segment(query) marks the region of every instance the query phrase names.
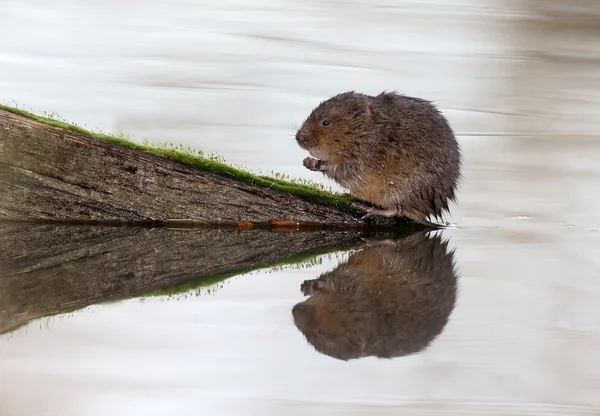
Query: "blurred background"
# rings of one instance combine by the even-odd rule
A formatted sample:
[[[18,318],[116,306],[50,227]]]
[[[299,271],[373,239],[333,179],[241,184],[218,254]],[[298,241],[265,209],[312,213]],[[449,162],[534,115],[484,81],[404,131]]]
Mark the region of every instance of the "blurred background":
[[[315,355],[290,325],[287,308],[299,299],[298,284],[307,276],[299,275],[285,284],[266,274],[238,280],[222,297],[141,306],[137,301],[88,311],[48,331],[35,326],[0,339],[0,379],[0,414],[9,416],[25,414],[133,414],[169,411],[183,414],[275,414],[283,411],[322,414],[495,414],[600,415],[600,259],[600,10],[599,0],[322,0],[318,1],[266,0],[124,0],[0,0],[0,102],[38,113],[55,113],[89,130],[127,134],[133,139],[189,145],[256,172],[275,172],[336,185],[302,166],[305,153],[294,142],[295,129],[319,102],[347,89],[374,95],[386,89],[433,100],[448,118],[464,151],[463,181],[448,220],[460,227],[447,232],[456,251],[462,280],[459,302],[448,327],[428,354],[387,363],[371,361],[345,366]],[[259,328],[243,340],[215,329],[210,341],[222,336],[219,346],[188,357],[197,364],[172,358],[182,345],[206,345],[207,336],[186,320],[192,312],[248,330],[248,319]],[[129,346],[150,361],[158,361],[165,371],[190,364],[198,372],[183,380],[175,372],[165,381],[135,376],[144,363],[128,368]],[[144,318],[190,329],[190,337],[176,343],[163,340],[152,351],[132,340],[161,333]],[[251,346],[245,361],[257,364],[241,373],[209,363],[237,356],[240,341]],[[196,380],[217,374],[224,386],[239,383],[234,390],[214,390]],[[93,347],[104,340],[123,340],[119,345]],[[81,354],[77,372],[68,356]],[[149,391],[154,392],[153,407],[144,407]],[[121,413],[112,408],[106,396],[120,404]],[[322,271],[338,263],[324,263]]]
[[[599,220],[600,204],[581,188],[596,170],[598,156],[588,150],[595,145],[598,128],[600,36],[600,4],[594,0],[546,0],[306,1],[301,3],[286,0],[226,1],[27,1],[2,0],[0,19],[0,100],[38,112],[56,113],[73,123],[109,133],[123,132],[135,140],[181,143],[222,155],[228,161],[254,170],[273,171],[320,181],[322,176],[306,171],[300,163],[305,154],[292,140],[295,129],[317,103],[337,93],[352,89],[372,94],[388,89],[433,100],[449,118],[465,151],[466,171],[456,221],[463,215],[478,223],[491,215],[556,215],[572,222],[583,221],[582,208]],[[500,169],[505,186],[495,187],[495,195],[505,194],[493,202],[480,197],[481,184],[500,179],[492,170]],[[554,202],[530,202],[525,209],[520,198],[530,198],[542,192]],[[577,178],[580,184],[574,188],[564,186]],[[505,193],[519,194],[518,202]],[[467,174],[476,167],[479,175]]]

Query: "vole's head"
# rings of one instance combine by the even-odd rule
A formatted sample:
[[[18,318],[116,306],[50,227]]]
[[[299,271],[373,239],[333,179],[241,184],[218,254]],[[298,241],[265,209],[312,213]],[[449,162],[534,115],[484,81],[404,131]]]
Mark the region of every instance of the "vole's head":
[[[330,160],[337,156],[350,154],[356,150],[356,143],[369,132],[369,121],[372,116],[373,109],[370,97],[365,95],[353,92],[346,92],[335,96],[321,103],[312,111],[296,134],[296,140],[301,148],[309,151],[312,156],[322,160]]]
[[[341,297],[335,294],[317,294],[303,302],[296,304],[292,310],[295,325],[303,334],[309,343],[319,352],[342,360],[354,359],[364,356],[366,347],[364,337],[362,336],[360,320],[364,319],[361,313],[354,311],[355,306],[353,301],[347,297]]]

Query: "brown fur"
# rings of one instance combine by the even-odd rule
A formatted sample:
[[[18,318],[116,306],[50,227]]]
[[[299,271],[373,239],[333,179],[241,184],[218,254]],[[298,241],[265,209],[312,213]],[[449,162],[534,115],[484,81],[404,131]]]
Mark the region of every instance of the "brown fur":
[[[402,215],[426,224],[430,215],[440,219],[444,211],[449,211],[448,203],[455,200],[455,193],[460,176],[461,160],[460,148],[448,122],[432,103],[422,99],[401,95],[394,92],[370,96],[353,92],[347,92],[335,96],[323,102],[313,110],[296,134],[298,144],[321,162],[319,170],[349,190],[356,197],[384,209],[401,209]],[[331,123],[326,128],[321,124],[326,119]]]
[[[456,296],[457,275],[454,264],[454,251],[448,251],[447,242],[436,236],[419,233],[405,239],[381,242],[351,255],[347,262],[313,280],[305,281],[302,286],[303,292],[312,296],[292,309],[295,324],[317,351],[338,359],[346,360],[369,356],[389,358],[412,354],[426,348],[432,340],[442,332],[454,307]]]

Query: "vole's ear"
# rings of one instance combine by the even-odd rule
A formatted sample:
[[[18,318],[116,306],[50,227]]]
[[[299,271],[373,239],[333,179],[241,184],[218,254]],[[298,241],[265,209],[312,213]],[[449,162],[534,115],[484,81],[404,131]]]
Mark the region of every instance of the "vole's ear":
[[[367,103],[362,107],[355,111],[354,116],[355,118],[362,117],[370,118],[372,116],[373,112],[373,107],[372,103]]]

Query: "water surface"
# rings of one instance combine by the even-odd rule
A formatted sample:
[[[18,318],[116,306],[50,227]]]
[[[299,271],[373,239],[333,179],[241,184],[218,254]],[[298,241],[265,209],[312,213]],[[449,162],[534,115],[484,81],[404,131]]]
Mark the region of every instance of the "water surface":
[[[319,101],[349,88],[374,94],[386,88],[435,100],[457,133],[465,158],[459,201],[447,219],[460,226],[443,232],[455,254],[459,275],[456,304],[443,331],[425,351],[391,360],[367,358],[345,362],[317,353],[294,326],[290,308],[303,299],[299,284],[337,266],[341,260],[334,256],[308,268],[256,272],[228,280],[217,289],[175,298],[146,298],[93,306],[74,313],[39,319],[0,338],[0,415],[200,414],[215,415],[321,414],[326,415],[390,414],[431,415],[600,415],[600,261],[597,254],[600,243],[600,117],[600,7],[593,1],[473,1],[255,1],[128,1],[56,2],[3,0],[0,6],[0,100],[37,112],[54,112],[79,125],[114,133],[125,132],[135,140],[168,141],[194,146],[255,171],[275,171],[334,185],[302,167],[303,152],[293,141],[294,129]]]

